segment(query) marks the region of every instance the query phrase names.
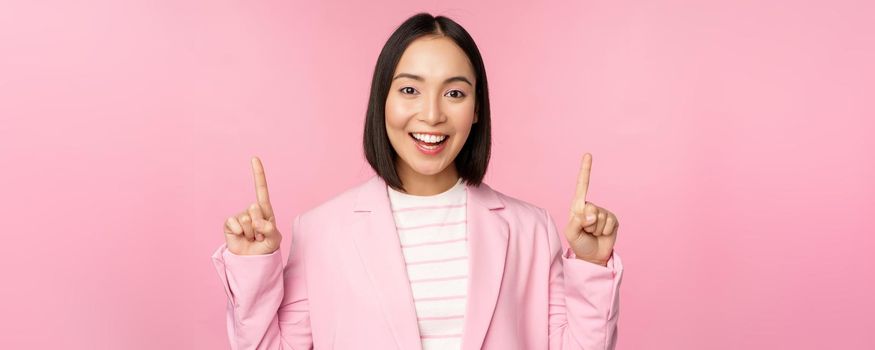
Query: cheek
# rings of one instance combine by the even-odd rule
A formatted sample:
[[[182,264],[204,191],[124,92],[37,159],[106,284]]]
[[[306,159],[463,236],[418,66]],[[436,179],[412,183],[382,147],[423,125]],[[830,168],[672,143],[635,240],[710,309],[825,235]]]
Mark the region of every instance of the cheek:
[[[385,107],[385,115],[387,126],[391,128],[403,128],[405,125],[409,115],[411,115],[411,107],[404,101],[396,98],[388,97]]]
[[[474,103],[466,103],[457,105],[451,107],[450,111],[454,117],[453,122],[455,129],[459,132],[466,130],[470,131],[475,117],[474,108]]]

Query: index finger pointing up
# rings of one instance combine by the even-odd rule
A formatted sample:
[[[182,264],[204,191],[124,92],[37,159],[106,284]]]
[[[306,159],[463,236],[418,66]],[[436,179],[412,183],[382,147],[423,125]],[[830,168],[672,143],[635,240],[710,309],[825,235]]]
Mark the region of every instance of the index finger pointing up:
[[[578,200],[586,201],[586,196],[588,189],[592,164],[592,157],[590,153],[585,153],[582,162],[577,184],[575,199]]]
[[[270,203],[268,189],[264,169],[260,160],[258,157],[253,157],[251,161],[253,174],[254,175],[257,201],[262,209],[265,218],[269,219],[273,217],[273,211]]]

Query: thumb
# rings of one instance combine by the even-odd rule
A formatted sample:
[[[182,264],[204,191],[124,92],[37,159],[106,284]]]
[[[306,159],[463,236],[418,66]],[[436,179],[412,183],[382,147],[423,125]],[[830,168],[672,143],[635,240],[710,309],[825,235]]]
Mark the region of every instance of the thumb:
[[[598,207],[591,203],[587,203],[583,211],[583,214],[581,219],[582,223],[582,226],[586,232],[590,233],[594,232],[597,226],[598,222],[598,215],[599,211]]]
[[[566,237],[570,240],[575,240],[582,231],[587,231],[585,229],[594,230],[595,226],[597,223],[597,216],[598,210],[596,206],[587,202],[583,210],[579,212],[572,212],[570,216],[566,231]]]
[[[272,235],[274,228],[274,224],[268,220],[258,219],[253,222],[253,226],[256,232],[255,236],[255,240],[259,242],[264,241],[267,237]]]
[[[576,204],[574,209],[570,213],[570,220],[574,222],[582,227],[590,226],[597,223],[598,208],[593,204],[589,202],[581,202],[583,203]],[[579,209],[581,205],[584,208]]]
[[[270,234],[274,229],[274,225],[271,221],[260,219],[258,219],[253,221],[253,226],[256,230],[256,232],[264,234]]]

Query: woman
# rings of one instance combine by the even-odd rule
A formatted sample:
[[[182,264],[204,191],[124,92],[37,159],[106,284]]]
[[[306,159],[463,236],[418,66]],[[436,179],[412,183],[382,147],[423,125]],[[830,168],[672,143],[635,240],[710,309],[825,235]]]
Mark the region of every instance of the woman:
[[[422,13],[409,18],[389,38],[378,59],[373,79],[364,132],[364,154],[377,175],[294,218],[290,258],[284,266],[279,248],[282,237],[276,227],[262,163],[254,157],[252,163],[258,201],[225,222],[225,242],[212,257],[228,297],[228,331],[233,349],[610,349],[616,345],[619,287],[624,267],[613,249],[619,224],[614,214],[585,200],[592,157],[586,153],[564,236],[571,248],[562,253],[560,236],[547,210],[494,190],[482,182],[490,155],[490,117],[486,74],[480,53],[468,33],[453,20]]]

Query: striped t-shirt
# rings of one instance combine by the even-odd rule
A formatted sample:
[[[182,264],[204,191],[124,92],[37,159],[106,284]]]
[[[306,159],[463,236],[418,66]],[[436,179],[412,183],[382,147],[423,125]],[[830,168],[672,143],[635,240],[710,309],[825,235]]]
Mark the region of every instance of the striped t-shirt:
[[[423,349],[461,349],[461,344],[467,295],[468,263],[466,212],[467,190],[461,177],[453,187],[442,193],[429,196],[410,195],[387,187],[397,230],[405,259],[416,311]]]

